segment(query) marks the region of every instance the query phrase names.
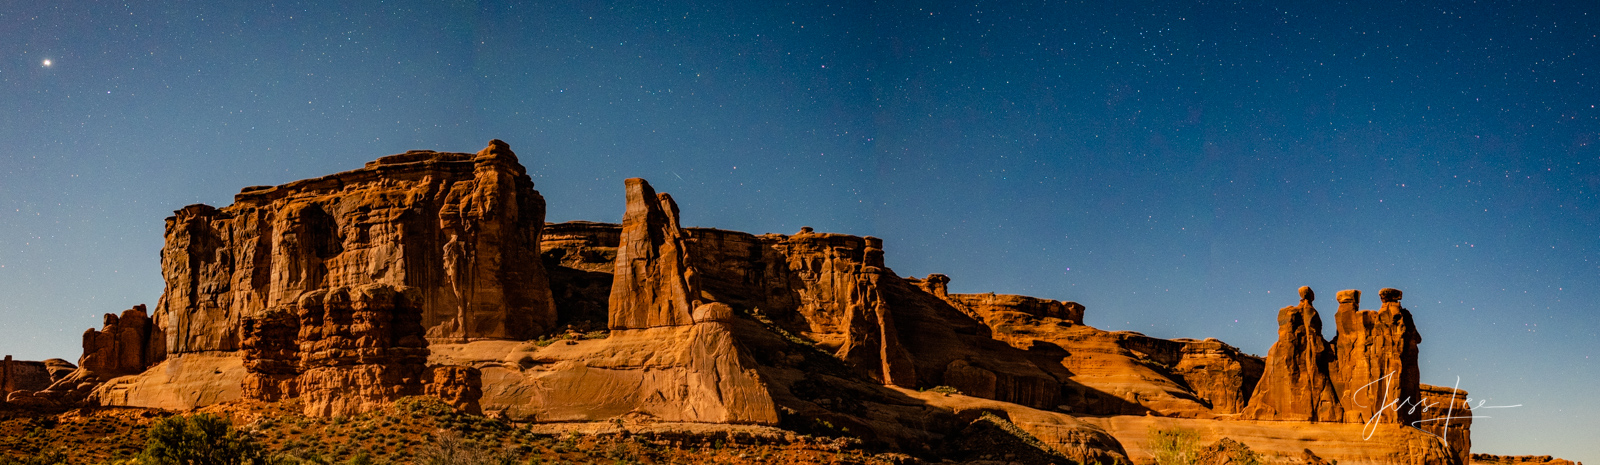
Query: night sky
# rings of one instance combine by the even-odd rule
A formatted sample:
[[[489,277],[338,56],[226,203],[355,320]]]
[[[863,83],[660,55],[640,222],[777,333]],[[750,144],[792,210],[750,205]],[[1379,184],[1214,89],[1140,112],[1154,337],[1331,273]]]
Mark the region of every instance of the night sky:
[[[0,353],[30,360],[79,357],[81,331],[100,325],[100,315],[159,299],[163,219],[188,203],[227,205],[244,186],[277,184],[361,167],[365,161],[411,149],[475,152],[495,137],[511,143],[549,203],[549,221],[621,221],[624,177],[645,177],[681,205],[685,225],[792,234],[802,227],[884,238],[889,266],[900,276],[950,275],[952,292],[1016,293],[1084,303],[1091,326],[1166,337],[1215,337],[1262,356],[1276,339],[1276,310],[1297,303],[1296,287],[1313,286],[1330,336],[1337,289],[1361,289],[1374,309],[1379,287],[1400,288],[1420,327],[1423,382],[1464,388],[1491,407],[1473,425],[1474,452],[1552,455],[1600,464],[1600,333],[1600,75],[1600,2],[1089,2],[875,3],[662,2],[648,5],[449,3],[380,3],[331,7],[324,2],[138,2],[130,6],[86,2],[18,1],[0,5]]]

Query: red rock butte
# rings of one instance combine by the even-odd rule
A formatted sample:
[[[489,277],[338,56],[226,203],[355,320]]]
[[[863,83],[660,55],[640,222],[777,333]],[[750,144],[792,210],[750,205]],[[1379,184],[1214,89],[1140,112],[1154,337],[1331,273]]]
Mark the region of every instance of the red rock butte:
[[[435,396],[462,410],[524,422],[631,421],[766,425],[809,433],[832,427],[884,447],[919,453],[963,440],[965,428],[985,412],[1006,419],[1061,455],[1083,463],[1147,462],[1151,427],[1192,428],[1221,455],[1240,446],[1297,463],[1469,464],[1471,419],[1464,392],[1418,382],[1419,334],[1398,290],[1382,289],[1379,310],[1361,310],[1359,290],[1338,291],[1334,337],[1325,336],[1312,289],[1300,288],[1301,301],[1278,311],[1278,340],[1263,359],[1214,339],[1164,339],[1086,326],[1080,303],[1013,295],[948,293],[948,276],[901,277],[887,266],[881,239],[803,229],[792,236],[682,227],[679,205],[641,179],[627,179],[623,223],[545,223],[545,202],[509,145],[496,139],[476,154],[415,151],[380,158],[359,169],[278,186],[244,188],[229,206],[189,205],[168,218],[160,263],[166,288],[152,313],[142,305],[105,318],[103,329],[86,331],[79,364],[6,360],[0,367],[0,394],[8,403],[43,408],[97,405],[187,410],[228,402],[300,399],[307,415],[334,416],[371,412],[405,396]],[[1427,408],[1397,408],[1389,402],[1410,400]]]

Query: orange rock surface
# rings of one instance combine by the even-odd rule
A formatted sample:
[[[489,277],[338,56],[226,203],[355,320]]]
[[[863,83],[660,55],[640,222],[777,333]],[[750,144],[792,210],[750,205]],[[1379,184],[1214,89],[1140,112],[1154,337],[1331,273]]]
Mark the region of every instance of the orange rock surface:
[[[417,289],[423,326],[428,338],[443,341],[532,338],[554,328],[555,314],[538,248],[545,204],[508,145],[497,140],[476,154],[415,151],[381,158],[360,169],[274,187],[246,187],[227,208],[191,204],[169,218],[161,265],[167,285],[153,318],[165,332],[167,353],[240,350],[238,330],[244,319],[295,306],[308,292],[380,283]]]
[[[304,415],[332,417],[377,412],[406,396],[434,396],[459,410],[530,422],[613,422],[775,426],[807,434],[857,436],[871,445],[936,457],[940,443],[965,444],[1003,433],[1042,454],[1091,464],[1147,461],[1150,428],[1193,428],[1212,448],[1214,463],[1226,463],[1247,448],[1282,463],[1463,464],[1473,461],[1465,392],[1418,382],[1417,351],[1421,338],[1398,290],[1384,288],[1380,310],[1359,310],[1359,291],[1339,292],[1335,338],[1326,339],[1311,289],[1302,287],[1300,304],[1278,310],[1278,339],[1264,359],[1214,339],[1165,339],[1084,325],[1085,305],[1070,301],[993,293],[950,294],[948,276],[901,277],[886,265],[882,239],[816,231],[764,235],[680,225],[679,205],[640,178],[626,180],[623,223],[543,223],[544,201],[506,143],[495,141],[476,154],[415,151],[381,158],[360,169],[274,187],[246,188],[224,209],[192,204],[169,218],[161,266],[167,286],[152,317],[140,307],[107,317],[103,328],[86,332],[79,366],[8,360],[0,368],[0,387],[12,404],[63,407],[87,404],[184,410],[227,404],[296,399]]]

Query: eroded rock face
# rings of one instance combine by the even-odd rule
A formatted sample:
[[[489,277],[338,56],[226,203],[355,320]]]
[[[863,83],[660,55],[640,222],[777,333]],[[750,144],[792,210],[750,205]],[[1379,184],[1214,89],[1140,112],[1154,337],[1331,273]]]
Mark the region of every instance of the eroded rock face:
[[[1244,413],[1244,418],[1266,420],[1322,421],[1340,421],[1344,418],[1338,395],[1329,375],[1335,356],[1333,349],[1321,334],[1322,322],[1313,304],[1314,292],[1308,287],[1302,287],[1300,305],[1281,308],[1278,315],[1278,340],[1269,351],[1266,367]]]
[[[1455,456],[1456,464],[1466,465],[1472,461],[1470,428],[1472,421],[1472,412],[1466,391],[1449,387],[1421,384],[1419,388],[1422,407],[1418,410],[1419,418],[1416,427],[1443,440]]]
[[[1417,365],[1417,346],[1421,340],[1409,311],[1400,306],[1401,291],[1387,288],[1379,291],[1384,304],[1379,311],[1359,310],[1360,291],[1346,290],[1338,293],[1339,310],[1336,315],[1338,333],[1331,343],[1324,341],[1320,333],[1320,320],[1310,302],[1315,298],[1310,288],[1301,287],[1301,305],[1282,309],[1279,314],[1280,334],[1268,357],[1267,370],[1250,403],[1245,416],[1256,419],[1418,425],[1424,409],[1411,407],[1424,401]]]
[[[1348,290],[1339,292],[1340,307],[1336,315],[1338,334],[1334,341],[1337,362],[1333,364],[1332,379],[1342,405],[1346,422],[1364,423],[1374,419],[1378,422],[1411,425],[1419,419],[1418,411],[1408,408],[1396,408],[1397,403],[1419,399],[1420,372],[1417,365],[1418,345],[1421,341],[1410,312],[1399,305],[1401,291],[1387,288],[1380,291],[1383,306],[1377,311],[1359,310],[1360,291]]]
[[[0,401],[4,401],[7,395],[16,391],[32,392],[46,389],[52,384],[63,377],[74,368],[71,364],[59,359],[53,359],[45,361],[31,361],[15,360],[8,354],[0,363]],[[62,371],[63,365],[67,369]]]
[[[153,325],[144,305],[139,305],[118,314],[105,314],[102,330],[88,329],[83,336],[83,354],[78,362],[80,367],[97,373],[106,378],[137,373],[141,372],[165,359],[165,342],[161,330]]]
[[[153,318],[166,335],[165,348],[169,354],[240,349],[239,330],[243,320],[295,305],[306,292],[378,284],[414,288],[421,298],[416,304],[428,338],[443,341],[533,337],[551,329],[555,322],[554,307],[539,254],[539,238],[544,218],[544,201],[507,145],[497,140],[477,154],[416,151],[381,158],[358,170],[272,187],[247,187],[224,209],[192,204],[168,219],[162,262],[166,288]]]
[[[688,325],[692,323],[692,309],[699,304],[700,296],[689,261],[684,234],[678,222],[679,209],[668,194],[656,192],[644,179],[630,178],[625,181],[627,203],[615,265],[609,305],[609,327],[614,330]]]
[[[946,292],[945,297],[959,308],[967,310],[969,314],[985,314],[1003,311],[1012,311],[1025,313],[1038,318],[1054,318],[1075,324],[1083,324],[1084,306],[1075,302],[1066,302],[1016,295],[1010,295],[989,293],[985,294],[950,294]],[[941,275],[932,275],[925,282],[936,283],[931,289],[944,289],[944,283],[948,283],[948,278]]]
[[[55,359],[40,363],[48,383],[44,388],[20,389],[8,389],[5,395],[8,402],[38,406],[74,406],[89,398],[100,384],[117,377],[139,373],[166,359],[159,330],[146,315],[145,306],[139,305],[118,314],[103,315],[103,327],[99,330],[87,329],[82,337],[83,353],[77,366]],[[23,365],[18,376],[26,376],[7,383],[26,380],[30,386],[41,380]]]
[[[1582,463],[1554,457],[1547,455],[1527,455],[1517,456],[1486,454],[1471,454],[1471,463],[1477,465],[1582,465]]]
[[[424,383],[437,379],[455,381],[453,376],[426,377],[428,350],[421,323],[421,291],[382,284],[369,284],[353,289],[340,288],[308,292],[292,306],[244,321],[244,358],[247,374],[243,382],[245,397],[268,401],[294,397],[304,398],[307,415],[334,416],[369,412],[404,396],[423,394]],[[448,400],[470,398],[453,389],[434,389]]]

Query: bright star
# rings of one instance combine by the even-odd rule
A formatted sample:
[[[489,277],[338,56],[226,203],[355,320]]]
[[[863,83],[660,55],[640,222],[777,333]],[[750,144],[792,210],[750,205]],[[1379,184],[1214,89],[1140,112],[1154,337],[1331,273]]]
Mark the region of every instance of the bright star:
[[[45,67],[51,67],[52,65],[52,61],[48,59],[46,59],[42,61],[42,66]]]

